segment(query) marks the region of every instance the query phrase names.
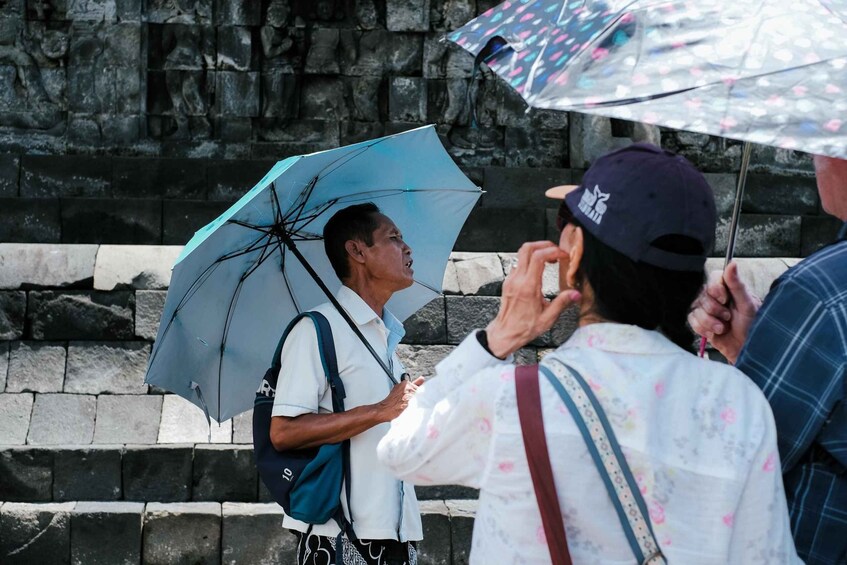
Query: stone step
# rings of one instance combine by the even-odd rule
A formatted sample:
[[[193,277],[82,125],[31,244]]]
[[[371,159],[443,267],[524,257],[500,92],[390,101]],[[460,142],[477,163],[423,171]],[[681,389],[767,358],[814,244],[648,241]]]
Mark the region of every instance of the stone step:
[[[251,444],[176,444],[171,445],[136,445],[49,447],[13,446],[0,448],[0,501],[17,502],[117,501],[174,503],[179,502],[274,502],[257,475]],[[417,487],[417,494],[421,500],[476,499],[479,493],[474,489],[458,486],[439,486],[435,487]]]
[[[122,563],[142,563],[148,565],[169,565],[175,563],[246,564],[274,563],[285,564],[295,562],[296,538],[282,527],[283,512],[278,505],[269,503],[205,502],[161,503],[68,501],[63,503],[36,503],[0,502],[0,562],[9,565],[37,563],[51,564],[110,565]],[[467,563],[477,502],[464,500],[421,502],[424,539],[419,545],[419,564],[424,565],[445,565]]]

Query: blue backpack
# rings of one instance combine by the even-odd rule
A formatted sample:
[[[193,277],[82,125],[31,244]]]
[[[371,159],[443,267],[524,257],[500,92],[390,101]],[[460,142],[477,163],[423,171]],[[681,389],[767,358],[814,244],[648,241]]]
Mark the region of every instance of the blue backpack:
[[[352,540],[356,540],[351,522],[347,520],[341,502],[341,490],[345,484],[347,507],[350,508],[350,440],[309,448],[277,451],[271,443],[270,434],[271,417],[280,365],[280,356],[284,342],[292,329],[303,318],[309,317],[315,324],[322,365],[331,390],[334,413],[344,412],[345,389],[339,375],[332,331],[326,318],[318,312],[305,312],[294,318],[284,332],[277,347],[270,367],[266,372],[254,401],[253,424],[253,437],[255,458],[260,478],[288,516],[311,525],[324,523],[333,518],[341,529],[335,547],[340,550],[342,546],[341,536],[345,534]]]

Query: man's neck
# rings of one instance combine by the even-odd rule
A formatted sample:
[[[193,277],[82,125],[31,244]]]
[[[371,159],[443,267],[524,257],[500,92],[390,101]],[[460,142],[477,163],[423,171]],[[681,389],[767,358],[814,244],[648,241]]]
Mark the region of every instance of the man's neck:
[[[384,307],[387,302],[391,297],[393,293],[380,289],[368,281],[357,280],[353,277],[342,282],[344,285],[352,290],[381,318],[383,317]]]

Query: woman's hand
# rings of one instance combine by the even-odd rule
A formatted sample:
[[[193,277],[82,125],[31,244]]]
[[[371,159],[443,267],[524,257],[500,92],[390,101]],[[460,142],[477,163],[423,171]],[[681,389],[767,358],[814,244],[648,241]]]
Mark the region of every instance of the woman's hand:
[[[567,258],[568,254],[552,242],[546,241],[526,242],[519,250],[517,264],[505,279],[502,290],[502,301],[498,315],[486,328],[489,349],[497,357],[504,358],[513,353],[552,327],[559,316],[565,309],[580,298],[580,293],[576,291],[564,291],[552,300],[546,300],[542,290],[542,280],[545,264]]]

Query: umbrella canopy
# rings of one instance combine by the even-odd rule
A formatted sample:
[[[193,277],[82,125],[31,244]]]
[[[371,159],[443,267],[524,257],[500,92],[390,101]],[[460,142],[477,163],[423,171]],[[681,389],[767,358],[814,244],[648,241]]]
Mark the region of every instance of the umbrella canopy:
[[[146,382],[170,390],[202,407],[219,423],[249,408],[285,325],[297,314],[328,300],[325,291],[315,282],[314,273],[332,293],[341,286],[324,252],[322,234],[324,225],[337,210],[356,203],[372,201],[397,224],[414,253],[416,283],[394,295],[386,306],[402,321],[439,294],[448,258],[462,225],[482,192],[466,178],[446,152],[432,127],[425,127],[392,136],[278,162],[260,182],[225,213],[195,234],[176,262],[159,329],[149,363]],[[304,257],[308,269],[297,256]]]
[[[501,3],[450,35],[449,39],[481,58],[533,107],[589,113],[847,159],[847,29],[847,0],[556,0],[517,0]]]

